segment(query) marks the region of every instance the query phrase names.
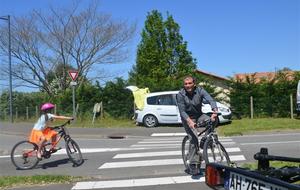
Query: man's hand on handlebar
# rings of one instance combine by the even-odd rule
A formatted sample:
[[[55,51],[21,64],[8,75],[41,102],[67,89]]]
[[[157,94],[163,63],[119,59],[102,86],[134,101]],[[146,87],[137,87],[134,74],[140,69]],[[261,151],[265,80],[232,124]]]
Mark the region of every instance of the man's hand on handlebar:
[[[188,118],[187,121],[188,126],[191,128],[195,128],[196,124],[192,119]]]
[[[213,108],[213,112],[211,116],[211,121],[214,122],[216,117],[218,116],[218,111],[216,107],[214,110]]]

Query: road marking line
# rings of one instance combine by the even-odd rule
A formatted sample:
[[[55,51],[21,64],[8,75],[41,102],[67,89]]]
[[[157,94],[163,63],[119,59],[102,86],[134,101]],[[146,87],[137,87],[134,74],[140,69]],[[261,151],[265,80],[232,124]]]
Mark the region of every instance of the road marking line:
[[[161,159],[157,160],[151,160],[133,161],[114,162],[109,162],[105,163],[97,169],[106,169],[117,168],[136,167],[151,166],[170,165],[179,165],[183,164],[183,160],[181,159]],[[233,156],[229,156],[232,162],[233,161],[239,161],[246,160],[244,156],[242,155],[231,155]]]
[[[250,135],[236,136],[234,137],[243,137],[241,138],[248,137],[265,137],[272,136],[270,137],[279,136],[293,136],[297,135],[296,136],[300,135],[300,133],[298,132],[294,132],[296,133],[291,133],[277,134],[262,134]]]
[[[158,137],[167,136],[186,136],[186,133],[154,133],[150,135],[153,136],[157,137],[160,136]]]
[[[80,190],[93,189],[112,188],[131,187],[150,186],[161,185],[178,184],[189,183],[204,182],[206,178],[202,177],[194,178],[194,179],[190,176],[177,176],[173,177],[168,177],[152,178],[132,179],[120,180],[100,181],[81,182],[77,182],[72,188],[72,190]]]
[[[151,166],[168,165],[174,165],[183,164],[183,163],[182,159],[162,159],[158,160],[152,160],[134,161],[114,162],[109,162],[105,163],[97,169],[119,168],[130,167]]]
[[[160,148],[154,147],[133,147],[131,148],[82,148],[80,149],[82,154],[87,153],[91,153],[108,152],[126,151],[142,150],[146,150],[157,149],[168,148],[166,147],[158,147]],[[55,153],[52,155],[59,155],[66,154],[66,150],[64,149],[60,149],[62,150],[59,150]],[[2,155],[0,158],[10,158],[10,155]],[[22,155],[16,155],[16,157],[20,157]]]
[[[136,153],[118,154],[113,157],[113,159],[124,158],[130,158],[147,157],[165,156],[177,155],[181,155],[182,154],[181,151],[160,151],[156,152],[150,152]],[[239,152],[241,151],[240,148],[236,147],[237,148],[233,147],[234,148],[226,148],[226,150],[228,153],[231,152]],[[209,152],[210,154],[210,149]]]
[[[178,143],[180,142],[181,144],[182,140],[182,139],[180,140],[168,140],[170,141],[166,140],[153,140],[149,141],[151,140],[145,141],[141,141],[137,143],[139,144],[149,144],[154,143],[152,144],[167,143]],[[233,140],[231,139],[224,139],[220,138],[219,141],[224,142],[229,142]]]
[[[268,144],[281,144],[285,143],[283,144],[292,143],[299,143],[300,141],[278,141],[276,142],[262,142],[248,143],[240,143],[240,145],[255,145],[259,144],[263,145]]]
[[[184,133],[152,133],[151,136],[154,137],[164,137],[168,136],[172,137],[177,136],[185,136],[188,134]],[[224,138],[228,138],[226,137],[221,137]]]
[[[137,143],[140,144],[153,144],[151,143],[155,144],[170,143],[177,143],[182,142],[182,140],[174,141],[166,141],[168,140],[164,141],[158,141],[155,140],[151,141],[142,141]]]
[[[173,143],[171,144],[137,144],[129,146],[131,147],[154,147],[169,146],[176,146],[180,147],[181,146],[181,142],[180,145],[178,142],[177,144]]]
[[[245,155],[229,155],[230,159],[230,161],[243,161],[247,159],[243,156]],[[213,158],[211,157],[209,157],[209,161],[212,162],[213,162]],[[220,157],[217,156],[216,160],[217,158],[217,161]]]
[[[129,146],[131,147],[155,147],[170,146],[179,146],[179,147],[183,144],[179,143],[181,144],[177,144],[173,143],[174,144],[137,144]],[[235,142],[224,142],[221,144],[225,145],[229,145],[236,144]]]

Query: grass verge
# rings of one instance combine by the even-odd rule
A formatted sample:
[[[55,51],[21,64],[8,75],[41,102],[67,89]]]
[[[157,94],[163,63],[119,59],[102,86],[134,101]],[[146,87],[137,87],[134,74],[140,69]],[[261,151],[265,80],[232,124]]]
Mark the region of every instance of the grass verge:
[[[273,131],[273,132],[285,130],[286,131],[290,130],[292,131],[299,130],[300,132],[300,120],[285,118],[269,118],[249,119],[245,118],[245,119],[238,120],[234,120],[229,124],[223,125],[217,128],[219,134],[223,136],[242,135],[255,133],[260,132]]]
[[[63,184],[75,182],[83,179],[83,177],[64,176],[60,175],[36,175],[34,176],[1,176],[0,179],[0,189],[5,189],[13,187],[23,186],[38,185],[60,184]]]
[[[286,166],[291,167],[296,166],[294,167],[299,167],[299,163],[290,162],[276,161],[271,161],[270,163],[270,167],[279,168]],[[252,162],[251,163],[247,163],[241,164],[243,165],[240,167],[245,168],[252,170],[256,170],[258,166],[257,162]]]

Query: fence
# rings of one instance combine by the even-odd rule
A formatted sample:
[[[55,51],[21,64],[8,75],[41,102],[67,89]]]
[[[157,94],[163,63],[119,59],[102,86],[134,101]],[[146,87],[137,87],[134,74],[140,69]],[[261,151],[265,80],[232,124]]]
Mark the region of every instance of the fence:
[[[272,97],[267,98],[265,97],[256,97],[250,96],[248,100],[246,99],[238,101],[235,101],[234,105],[231,106],[233,106],[235,111],[244,117],[248,117],[252,119],[254,118],[267,117],[290,117],[292,120],[294,117],[296,112],[295,107],[296,109],[296,103],[295,99],[292,94],[291,95],[283,97],[280,101],[276,101],[272,100]]]
[[[13,107],[13,119],[16,120],[26,120],[37,119],[40,115],[39,107],[37,106],[33,107],[24,107],[26,108]],[[10,114],[9,113],[9,109],[7,108],[3,109],[0,109],[0,120],[9,121]],[[56,113],[56,108],[54,111],[55,115]]]
[[[38,118],[39,118],[41,112],[40,111],[38,106],[32,107],[27,107],[21,109],[17,107],[13,107],[13,120],[18,121],[35,120]],[[7,108],[3,109],[2,110],[0,106],[0,120],[5,121],[9,121],[10,119],[9,109]],[[103,106],[102,102],[98,104],[102,106],[100,106],[100,110],[96,110],[98,111],[93,110],[94,114],[93,116],[93,120],[95,120],[96,114],[100,116],[101,119],[104,118],[104,113]],[[57,111],[57,107],[55,104],[54,113],[55,114],[61,115],[59,114],[66,115],[72,115],[71,110],[70,113],[58,113]],[[77,103],[75,112],[76,114],[81,113],[79,109],[79,103],[78,105]]]

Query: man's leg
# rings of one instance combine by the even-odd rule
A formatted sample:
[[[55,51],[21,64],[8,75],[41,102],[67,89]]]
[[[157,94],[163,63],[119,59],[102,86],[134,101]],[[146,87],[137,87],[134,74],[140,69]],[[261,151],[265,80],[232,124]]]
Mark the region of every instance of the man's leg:
[[[185,130],[187,134],[191,136],[192,140],[191,139],[192,146],[193,144],[196,149],[197,152],[199,149],[199,143],[196,129],[191,129],[185,121],[182,122],[182,123]]]

